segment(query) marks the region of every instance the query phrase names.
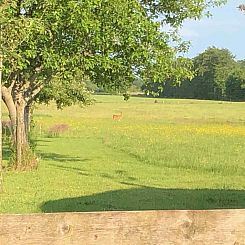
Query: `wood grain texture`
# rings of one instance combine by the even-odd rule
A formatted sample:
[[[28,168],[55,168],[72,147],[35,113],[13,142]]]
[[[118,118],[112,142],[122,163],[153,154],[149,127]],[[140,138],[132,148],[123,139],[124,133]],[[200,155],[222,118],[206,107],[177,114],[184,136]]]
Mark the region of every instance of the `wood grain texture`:
[[[20,244],[27,245],[32,244],[38,245],[43,244],[47,245],[66,244],[64,245],[77,244],[95,245],[98,244],[114,245],[157,244],[209,244],[245,244],[245,210],[218,210],[188,211],[179,211],[150,211],[128,212],[108,212],[86,213],[65,213],[43,214],[17,215],[0,215],[0,245],[13,245]]]

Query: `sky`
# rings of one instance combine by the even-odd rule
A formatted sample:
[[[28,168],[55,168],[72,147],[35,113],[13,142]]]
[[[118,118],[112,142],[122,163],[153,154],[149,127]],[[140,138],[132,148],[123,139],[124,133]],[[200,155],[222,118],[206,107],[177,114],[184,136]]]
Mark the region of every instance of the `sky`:
[[[214,8],[210,10],[213,16],[208,18],[204,18],[198,21],[191,21],[189,20],[184,22],[183,27],[180,31],[181,35],[184,40],[191,40],[191,46],[188,53],[185,56],[192,58],[202,52],[210,46],[214,46],[218,48],[226,48],[230,50],[235,56],[237,60],[245,59],[245,14],[238,10],[237,8],[241,3],[245,3],[245,0],[228,0],[227,4],[222,7]]]

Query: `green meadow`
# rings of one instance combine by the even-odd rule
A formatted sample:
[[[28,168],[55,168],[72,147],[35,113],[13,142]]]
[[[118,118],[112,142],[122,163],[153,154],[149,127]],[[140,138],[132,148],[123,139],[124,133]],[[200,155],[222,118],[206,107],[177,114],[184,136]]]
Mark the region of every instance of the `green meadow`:
[[[124,101],[121,96],[96,95],[94,105],[84,108],[73,106],[60,111],[53,105],[46,106],[42,105],[37,107],[34,112],[35,134],[37,141],[36,153],[39,159],[39,166],[37,170],[26,172],[4,171],[4,192],[0,194],[0,213],[28,213],[47,212],[125,210],[196,209],[239,208],[245,208],[245,103],[166,99],[158,99],[139,97],[133,97],[128,101]],[[4,163],[8,161],[9,153],[7,146],[4,146]],[[122,113],[122,120],[112,120],[113,115]]]

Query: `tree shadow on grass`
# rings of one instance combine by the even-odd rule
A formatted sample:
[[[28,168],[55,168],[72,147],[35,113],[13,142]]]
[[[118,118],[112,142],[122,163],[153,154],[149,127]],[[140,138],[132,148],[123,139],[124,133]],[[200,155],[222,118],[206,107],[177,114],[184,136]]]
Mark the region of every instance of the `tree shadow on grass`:
[[[48,164],[51,166],[63,171],[71,172],[75,173],[79,175],[90,176],[95,176],[114,181],[114,182],[126,185],[135,186],[139,186],[139,185],[132,183],[118,181],[118,177],[119,179],[123,179],[127,181],[137,181],[137,178],[130,176],[128,176],[127,171],[123,170],[118,170],[114,171],[114,173],[110,174],[103,172],[97,171],[99,172],[93,171],[93,174],[87,170],[85,169],[80,168],[79,166],[77,167],[63,165],[57,164]],[[81,159],[81,162],[85,162],[90,161],[90,159]]]
[[[41,209],[44,212],[73,212],[96,211],[109,211],[113,210],[118,211],[147,210],[183,210],[187,209],[191,210],[204,209],[245,208],[245,191],[234,190],[204,189],[195,189],[191,190],[187,189],[167,189],[138,186],[137,188],[111,191],[92,195],[73,198],[68,198],[57,200],[51,200],[42,204]]]
[[[78,157],[74,157],[67,155],[60,154],[54,153],[44,153],[40,152],[37,154],[39,154],[41,158],[45,160],[49,160],[61,162],[83,162],[90,161],[90,159]]]
[[[71,172],[71,171],[80,175],[87,176],[93,176],[87,172],[87,170],[77,167],[67,167],[62,165],[52,164],[48,164],[51,166],[57,169],[69,172]],[[80,160],[83,161],[88,161],[88,159],[82,159],[84,160]]]
[[[52,141],[46,138],[40,138],[35,141],[38,143],[39,146],[39,142],[46,143],[51,143]]]
[[[52,141],[45,138],[40,138],[42,139],[37,139],[36,142],[39,148],[41,146],[46,146],[52,142]]]

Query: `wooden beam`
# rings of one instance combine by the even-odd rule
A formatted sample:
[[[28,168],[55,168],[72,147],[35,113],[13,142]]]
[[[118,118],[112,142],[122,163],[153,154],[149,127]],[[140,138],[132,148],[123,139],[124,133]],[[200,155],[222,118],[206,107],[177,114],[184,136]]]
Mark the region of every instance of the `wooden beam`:
[[[195,211],[150,211],[128,212],[105,212],[83,213],[65,213],[43,214],[17,215],[0,215],[0,244],[7,245],[17,245],[21,244],[26,245],[55,244],[63,244],[67,245],[74,244],[81,244],[90,245],[99,244],[114,245],[158,244],[209,244],[245,244],[245,210],[211,210]]]

